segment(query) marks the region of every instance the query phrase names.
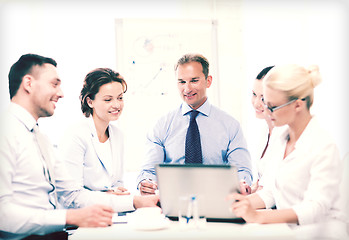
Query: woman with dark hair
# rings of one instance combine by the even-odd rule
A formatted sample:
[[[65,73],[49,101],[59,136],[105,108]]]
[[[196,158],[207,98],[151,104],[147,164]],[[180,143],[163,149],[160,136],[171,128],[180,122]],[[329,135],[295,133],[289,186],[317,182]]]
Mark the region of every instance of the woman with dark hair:
[[[127,89],[127,84],[121,75],[108,68],[97,68],[86,75],[80,97],[81,109],[86,118],[80,122],[70,127],[62,140],[59,147],[64,161],[66,162],[67,169],[71,177],[74,178],[77,188],[84,188],[95,191],[104,191],[119,195],[130,194],[123,186],[123,169],[124,145],[123,135],[120,129],[110,122],[118,120],[124,107],[123,96]]]
[[[251,152],[256,151],[256,155],[252,155],[252,160],[255,167],[254,182],[251,187],[251,191],[252,193],[263,188],[265,178],[264,174],[267,162],[263,158],[268,147],[270,136],[273,130],[273,126],[270,119],[265,111],[263,100],[263,79],[267,74],[274,66],[270,66],[263,69],[257,76],[253,83],[252,92],[251,102],[254,109],[255,114],[256,118],[264,120],[266,124],[265,131],[263,131],[263,140]]]

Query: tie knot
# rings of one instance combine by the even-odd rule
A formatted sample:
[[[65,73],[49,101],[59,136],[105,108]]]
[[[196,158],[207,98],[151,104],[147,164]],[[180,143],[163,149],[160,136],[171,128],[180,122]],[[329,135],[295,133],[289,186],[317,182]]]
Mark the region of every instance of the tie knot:
[[[190,118],[191,122],[193,119],[194,121],[197,116],[199,112],[200,111],[192,110],[191,113]]]

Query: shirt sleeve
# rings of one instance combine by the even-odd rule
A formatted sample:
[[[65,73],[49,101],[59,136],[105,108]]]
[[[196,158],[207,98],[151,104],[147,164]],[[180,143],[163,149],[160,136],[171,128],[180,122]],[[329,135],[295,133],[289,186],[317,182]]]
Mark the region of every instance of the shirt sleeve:
[[[229,142],[227,154],[227,158],[229,163],[237,167],[239,177],[241,180],[245,180],[247,184],[251,185],[253,180],[252,171],[252,166],[250,154],[247,148],[247,144],[242,132],[240,125],[237,122],[234,128],[233,134]]]
[[[11,143],[5,137],[1,137],[0,142],[0,157],[1,161],[0,174],[0,215],[2,219],[0,222],[0,227],[1,231],[11,233],[15,235],[20,234],[30,235],[33,234],[45,234],[57,231],[61,231],[64,229],[66,222],[66,210],[46,210],[44,205],[42,208],[36,208],[30,207],[30,202],[28,198],[27,206],[17,203],[13,199],[13,191],[12,180],[16,172],[16,157]]]
[[[35,209],[22,206],[13,203],[5,200],[3,198],[0,204],[0,211],[2,218],[6,220],[0,222],[0,227],[1,231],[3,231],[15,234],[21,234],[30,235],[34,234],[41,235],[64,230],[66,223],[66,210],[51,210]]]
[[[266,209],[269,209],[275,206],[275,201],[273,195],[272,190],[265,187],[264,188],[256,192],[262,200],[264,203],[266,207]]]
[[[144,162],[142,169],[137,179],[137,188],[139,184],[139,183],[145,179],[150,179],[154,181],[158,181],[157,180],[155,169],[156,164],[159,164],[164,162],[165,156],[165,150],[160,136],[161,128],[158,123],[147,135],[146,142],[146,150]]]
[[[133,202],[134,195],[116,195],[103,192],[92,191],[85,189],[81,189],[76,191],[65,188],[66,189],[58,191],[59,202],[66,208],[80,208],[96,204],[99,204],[109,206],[113,208],[114,212],[123,212],[135,210]]]

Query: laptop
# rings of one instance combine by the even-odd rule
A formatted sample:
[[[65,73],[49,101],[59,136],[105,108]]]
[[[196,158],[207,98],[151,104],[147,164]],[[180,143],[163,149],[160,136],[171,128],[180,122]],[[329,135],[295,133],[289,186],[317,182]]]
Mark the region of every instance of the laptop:
[[[157,180],[160,198],[160,202],[163,213],[172,220],[178,220],[178,215],[180,198],[196,196],[199,200],[198,208],[199,214],[206,217],[207,221],[230,222],[244,222],[242,218],[237,218],[230,210],[231,205],[233,200],[226,201],[227,195],[234,192],[239,192],[240,181],[239,181],[236,167],[229,165],[214,165],[192,164],[158,164],[156,167]]]

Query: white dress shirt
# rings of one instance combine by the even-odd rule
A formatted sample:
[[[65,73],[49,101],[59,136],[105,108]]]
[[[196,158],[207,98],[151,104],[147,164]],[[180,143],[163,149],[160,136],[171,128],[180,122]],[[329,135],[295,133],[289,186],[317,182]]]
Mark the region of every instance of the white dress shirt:
[[[35,234],[45,234],[57,231],[62,231],[66,223],[66,210],[60,209],[56,209],[49,203],[49,193],[52,189],[44,174],[44,170],[43,163],[40,152],[34,137],[33,127],[37,123],[30,113],[20,106],[14,103],[10,103],[9,109],[1,119],[0,144],[0,157],[1,161],[0,176],[0,215],[3,219],[0,222],[0,238],[13,239],[20,239],[28,235]],[[57,191],[60,202],[66,207],[82,207],[94,204],[103,204],[113,207],[114,211],[126,211],[133,210],[133,196],[117,196],[100,192],[94,192],[87,190],[78,190],[73,180],[67,174],[64,162],[54,158],[53,149],[50,149],[51,161],[54,168],[54,173],[56,180]]]
[[[339,190],[342,174],[342,163],[340,159],[339,152],[333,140],[329,135],[319,124],[316,118],[312,117],[310,121],[295,145],[295,149],[284,159],[284,154],[287,142],[288,134],[288,127],[278,128],[274,128],[268,149],[265,156],[273,164],[268,166],[265,174],[273,177],[273,181],[267,182],[263,189],[257,192],[268,208],[276,204],[277,209],[283,209],[292,208],[295,212],[298,218],[299,225],[302,225],[327,222],[332,220],[336,220],[340,222],[344,221],[344,215],[340,212],[343,208],[341,195]]]
[[[62,231],[65,226],[66,220],[66,210],[55,210],[49,201],[49,193],[52,189],[44,174],[44,168],[40,151],[34,137],[33,128],[37,123],[31,114],[17,104],[11,103],[8,112],[1,118],[0,155],[1,162],[0,173],[0,215],[2,219],[0,222],[0,236],[5,238],[14,239],[21,238],[31,234],[44,234],[56,231]]]

